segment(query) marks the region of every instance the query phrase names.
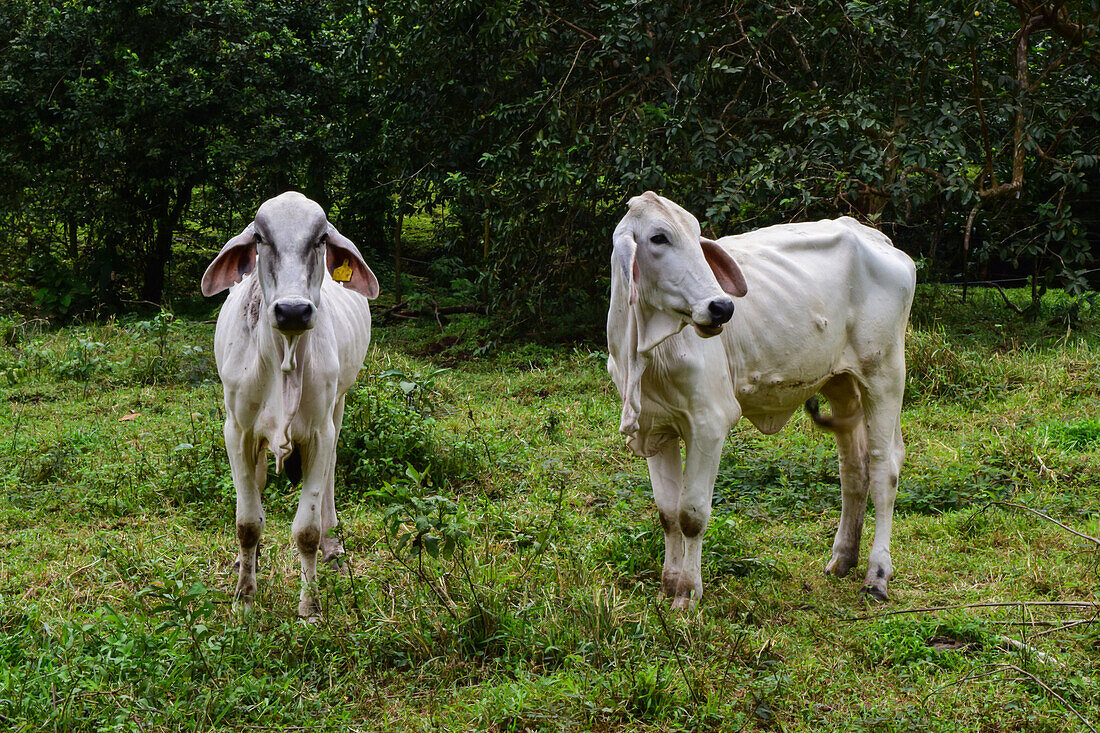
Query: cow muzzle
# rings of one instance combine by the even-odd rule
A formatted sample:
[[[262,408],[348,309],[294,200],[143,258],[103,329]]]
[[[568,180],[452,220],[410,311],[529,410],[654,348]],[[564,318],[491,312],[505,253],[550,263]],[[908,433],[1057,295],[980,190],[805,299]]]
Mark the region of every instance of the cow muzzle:
[[[313,317],[316,309],[310,301],[279,301],[274,304],[273,311],[276,327],[279,331],[289,335],[299,334],[313,327]]]
[[[694,323],[696,329],[705,337],[715,336],[721,333],[724,324],[730,320],[734,311],[734,304],[731,298],[721,298],[710,301],[707,307],[707,311],[710,317],[710,323],[706,324]]]

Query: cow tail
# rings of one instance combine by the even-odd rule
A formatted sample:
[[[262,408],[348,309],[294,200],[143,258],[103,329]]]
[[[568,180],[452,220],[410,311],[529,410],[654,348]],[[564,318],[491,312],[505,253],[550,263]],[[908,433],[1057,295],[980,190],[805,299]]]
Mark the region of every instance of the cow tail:
[[[817,397],[812,397],[804,403],[805,410],[816,426],[831,432],[842,430],[848,430],[859,424],[863,419],[863,411],[859,410],[852,415],[841,418],[831,415],[821,415],[819,402]]]

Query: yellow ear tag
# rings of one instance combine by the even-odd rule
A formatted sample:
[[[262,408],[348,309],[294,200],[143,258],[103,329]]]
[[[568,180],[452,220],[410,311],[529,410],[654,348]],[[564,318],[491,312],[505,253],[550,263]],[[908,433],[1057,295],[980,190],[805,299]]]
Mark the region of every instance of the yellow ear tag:
[[[350,265],[350,259],[345,258],[342,264],[334,269],[332,273],[333,279],[338,282],[348,282],[352,279],[353,271]]]

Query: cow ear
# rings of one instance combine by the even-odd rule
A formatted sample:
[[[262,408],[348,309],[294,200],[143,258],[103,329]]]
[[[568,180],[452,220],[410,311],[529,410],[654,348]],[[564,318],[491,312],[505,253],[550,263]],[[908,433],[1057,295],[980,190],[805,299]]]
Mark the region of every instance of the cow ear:
[[[741,270],[734,260],[717,242],[702,237],[700,241],[705,259],[712,270],[720,286],[727,294],[737,297],[744,297],[747,292],[747,285]]]
[[[376,298],[380,291],[378,280],[364,260],[356,246],[348,239],[338,232],[334,226],[329,224],[326,233],[326,265],[332,277],[346,288],[356,291],[370,299]]]
[[[629,305],[635,304],[638,299],[638,283],[640,279],[640,272],[636,259],[637,244],[632,234],[628,231],[622,230],[615,233],[613,241],[612,270],[612,288],[616,295],[621,296],[625,295]]]
[[[248,225],[241,233],[228,241],[205,271],[201,281],[201,290],[203,295],[209,297],[225,290],[241,280],[254,268],[256,259],[255,222]]]

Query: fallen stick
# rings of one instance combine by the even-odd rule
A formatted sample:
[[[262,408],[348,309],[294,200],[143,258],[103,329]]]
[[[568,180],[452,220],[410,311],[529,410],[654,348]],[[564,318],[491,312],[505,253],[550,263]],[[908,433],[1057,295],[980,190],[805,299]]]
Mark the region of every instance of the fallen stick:
[[[1099,622],[1100,619],[1073,619],[1061,625],[1046,629],[1046,630],[1032,634],[1029,638],[1033,639],[1045,635],[1072,628],[1083,625],[1088,625]]]
[[[1062,697],[1043,682],[1039,678],[1015,665],[1007,664],[1004,668],[1010,668],[1029,678],[1061,702],[1063,706],[1071,712],[1092,732],[1096,733],[1095,727],[1080,713]]]
[[[1074,535],[1090,541],[1100,547],[1100,539],[1088,535],[1075,530],[1056,520],[1042,512],[1025,505],[1010,502],[998,501],[993,503],[1003,506],[1006,506],[1024,510],[1032,513],[1064,529]]]
[[[378,317],[381,319],[386,317],[397,312],[404,308],[408,305],[408,300],[403,300],[381,313]]]
[[[846,618],[845,621],[859,621],[897,615],[976,608],[1017,607],[1058,607],[1084,609],[1100,609],[1100,603],[1081,601],[1068,601],[1064,602],[1050,601],[1040,601],[1034,602],[1018,601],[1016,602],[994,602],[952,605],[906,609]]]
[[[1034,648],[1034,647],[1012,638],[1004,635],[998,635],[994,637],[1003,644],[1007,645],[1012,648],[1030,655],[1041,661],[1054,664],[1060,667],[1065,667],[1064,663],[1051,655]]]
[[[392,307],[378,316],[379,319],[394,317],[409,319],[432,316],[442,316],[466,313],[484,313],[485,309],[484,305],[466,305],[446,306],[435,309],[405,309],[407,301]]]

